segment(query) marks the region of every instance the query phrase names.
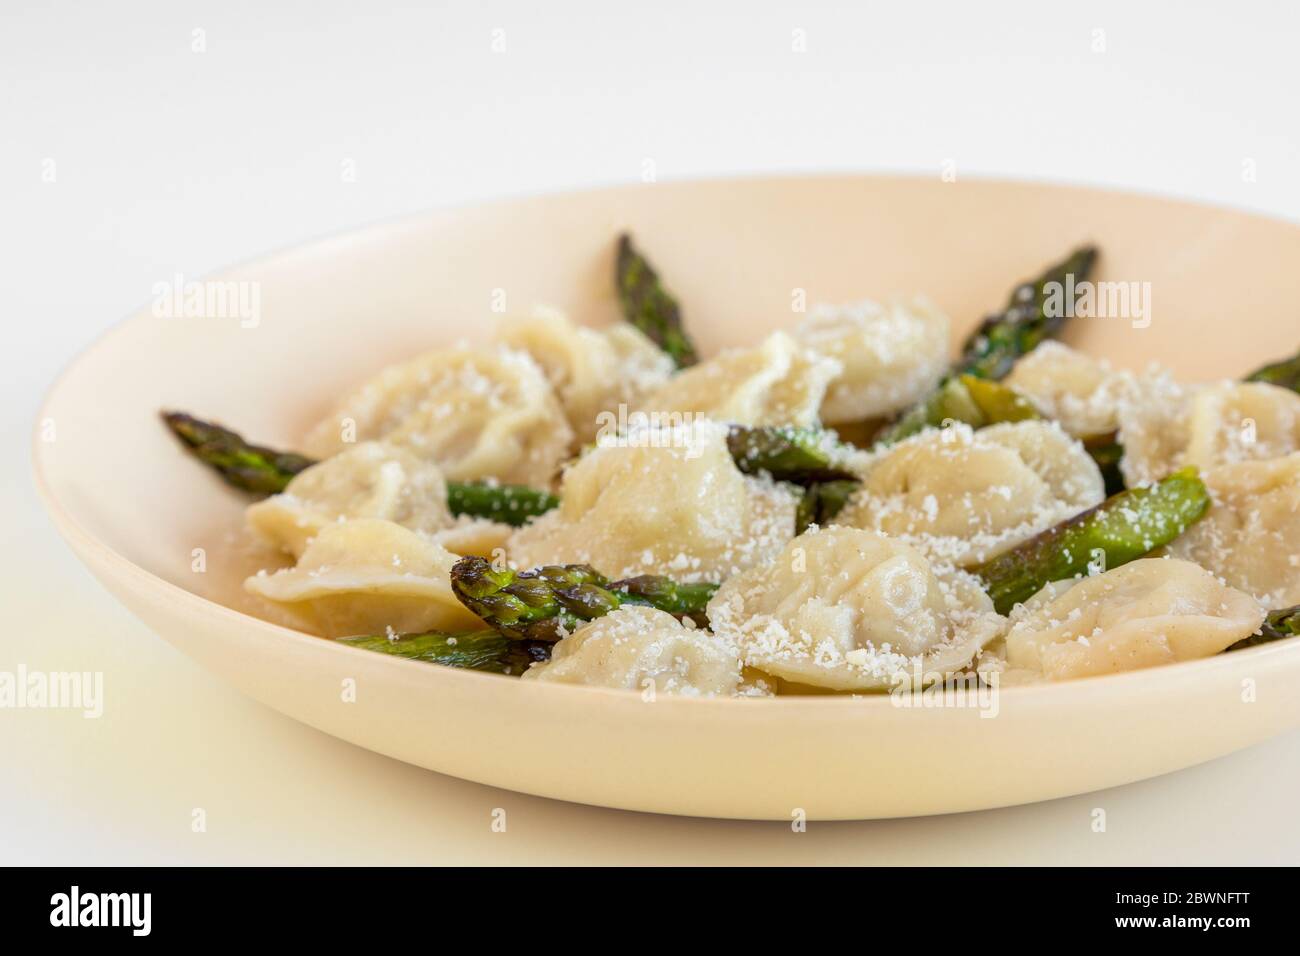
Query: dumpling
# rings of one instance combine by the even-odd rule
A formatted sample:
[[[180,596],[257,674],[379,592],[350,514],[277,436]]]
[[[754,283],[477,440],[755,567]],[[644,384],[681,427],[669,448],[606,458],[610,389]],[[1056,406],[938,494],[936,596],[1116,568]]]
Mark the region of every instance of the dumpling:
[[[380,518],[429,535],[432,539],[458,555],[470,554],[490,557],[500,552],[513,529],[508,525],[483,519],[453,517],[448,509],[446,484],[437,466],[404,450],[381,442],[362,442],[303,471],[291,481],[284,492],[254,504],[245,511],[250,525],[263,540],[297,557],[324,526],[352,518]]]
[[[984,646],[1000,635],[1006,626],[975,578],[959,571],[940,579],[920,551],[882,534],[847,527],[810,531],[792,540],[772,561],[725,581],[706,609],[713,632],[739,646],[744,664],[793,683],[837,690],[879,690],[901,685],[915,686],[965,670]]]
[[[688,413],[726,422],[757,426],[776,425],[814,426],[828,385],[843,369],[839,362],[802,348],[786,333],[776,332],[755,348],[729,350],[677,374],[645,400],[641,410],[654,414]]]
[[[1223,584],[1209,572],[1187,561],[1148,557],[1091,577],[1052,584],[1012,613],[1013,625],[1006,637],[1007,665],[1057,680],[1121,672],[1215,655],[1258,629],[1266,614],[1252,597]]]
[[[736,467],[726,447],[727,427],[704,420],[671,429],[639,429],[600,444],[567,469],[562,480],[560,507],[539,517],[512,535],[507,547],[512,562],[526,568],[549,564],[586,563],[613,579],[649,573],[668,574],[684,582],[719,581],[772,556],[793,536],[797,499],[791,491],[766,479],[744,476]]]
[[[1269,608],[1282,608],[1300,604],[1300,452],[1283,458],[1261,461],[1245,461],[1204,470],[1202,476],[1213,501],[1207,514],[1166,547],[1170,556],[1195,562],[1225,580],[1227,584],[1250,594]]]
[[[473,555],[495,560],[505,558],[507,542],[515,530],[511,525],[482,518],[459,516],[450,526],[431,532],[428,536],[431,540],[457,556]]]
[[[1004,383],[1029,399],[1043,415],[1058,422],[1067,433],[1077,437],[1102,436],[1113,432],[1118,428],[1120,403],[1130,384],[1131,374],[1114,371],[1106,361],[1093,358],[1052,339],[1039,345],[1018,361]]]
[[[1277,458],[1300,450],[1300,397],[1287,389],[1264,383],[1223,382],[1207,386],[1180,386],[1167,377],[1147,376],[1135,378],[1125,391],[1119,413],[1119,438],[1125,449],[1121,469],[1129,486],[1161,479],[1185,464],[1206,468],[1243,461]]]
[[[456,630],[482,627],[482,622],[459,602],[452,592],[449,574],[457,557],[420,534],[387,520],[359,518],[325,526],[307,545],[295,567],[268,574],[264,572],[246,579],[245,589],[285,611],[300,628],[328,637],[385,633],[411,633],[434,629]]]
[[[1191,405],[1188,442],[1183,462],[1204,468],[1237,462],[1281,457],[1300,450],[1300,396],[1288,389],[1265,383],[1244,383],[1226,382],[1203,389],[1196,394]]]
[[[455,522],[447,507],[447,487],[438,467],[402,449],[375,442],[362,442],[303,471],[291,481],[284,492],[249,506],[246,513],[250,525],[263,539],[296,556],[301,554],[309,542],[324,526],[349,518],[382,518],[416,531],[431,532],[450,526]]]
[[[1124,449],[1120,470],[1129,488],[1163,479],[1181,466],[1189,439],[1190,406],[1196,388],[1182,385],[1157,366],[1152,366],[1145,374],[1127,379],[1117,411],[1118,437]]]
[[[640,606],[625,606],[586,624],[555,644],[549,663],[535,665],[522,675],[526,679],[561,683],[644,690],[651,688],[657,693],[703,696],[732,696],[740,690],[741,666],[735,646],[707,631],[689,628],[664,611]]]
[[[966,566],[985,560],[1104,500],[1104,485],[1097,466],[1080,445],[1054,424],[1036,420],[996,425],[976,431],[965,425],[927,430],[877,454],[865,468],[861,486],[835,520],[838,524],[880,531],[912,543],[934,560]]]
[[[820,419],[827,424],[849,423],[888,416],[921,400],[937,383],[948,367],[949,319],[926,300],[919,298],[909,301],[897,300],[883,304],[869,301],[837,306],[823,305],[815,307],[793,332],[797,341],[818,354],[839,361],[842,370],[832,379],[821,405]]]
[[[478,350],[460,347],[437,350],[387,368],[342,400],[334,412],[316,426],[307,438],[307,451],[322,458],[344,451],[352,441],[382,439],[436,463],[448,479],[455,481],[494,478],[510,483],[549,487],[570,448],[572,433],[548,380],[527,354],[503,348]]]
[[[1196,390],[1177,383],[1166,369],[1153,364],[1140,374],[1114,369],[1108,364],[1053,340],[1042,343],[1018,361],[1004,382],[1028,398],[1045,416],[1057,421],[1067,433],[1080,438],[1098,437],[1116,433],[1125,450],[1120,468],[1129,487],[1160,480],[1183,465],[1190,432],[1191,403]]]
[[[500,339],[508,346],[530,354],[543,370],[559,398],[578,444],[593,442],[602,423],[601,413],[617,416],[620,404],[634,411],[646,395],[665,382],[675,369],[672,359],[634,326],[623,322],[598,330],[575,325],[559,312],[538,309],[531,317],[508,320],[501,329]]]

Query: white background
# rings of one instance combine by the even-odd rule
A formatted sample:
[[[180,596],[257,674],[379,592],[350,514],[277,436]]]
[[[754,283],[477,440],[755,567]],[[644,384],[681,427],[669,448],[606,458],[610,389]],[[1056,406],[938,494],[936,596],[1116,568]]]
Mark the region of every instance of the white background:
[[[0,862],[272,861],[291,862],[686,861],[707,850],[710,860],[825,862],[1294,862],[1300,858],[1300,733],[1190,771],[1112,791],[1028,807],[930,820],[815,825],[797,836],[784,826],[667,819],[564,805],[442,778],[341,744],[240,697],[155,638],[107,597],[56,538],[31,489],[26,449],[41,394],[69,358],[178,271],[190,277],[286,244],[446,202],[637,180],[650,159],[661,179],[760,171],[899,170],[994,175],[1123,186],[1300,217],[1296,108],[1300,11],[1294,3],[840,3],[267,3],[0,3],[0,441],[1,667],[103,669],[109,677],[107,714],[96,722],[65,714],[0,711]],[[509,809],[508,833],[489,832],[492,808]],[[191,833],[192,808],[208,811],[208,832]],[[1092,832],[1092,809],[1107,810],[1107,833]],[[806,53],[792,50],[796,29],[806,37]]]

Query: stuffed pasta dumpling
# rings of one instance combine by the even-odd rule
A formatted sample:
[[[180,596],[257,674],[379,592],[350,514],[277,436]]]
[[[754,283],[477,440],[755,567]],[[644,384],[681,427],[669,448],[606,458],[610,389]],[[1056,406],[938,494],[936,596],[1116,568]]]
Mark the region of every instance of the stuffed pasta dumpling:
[[[793,333],[795,340],[812,351],[840,363],[841,368],[828,385],[819,415],[826,424],[852,423],[891,415],[923,399],[942,377],[948,366],[949,319],[923,298],[908,301],[897,300],[883,304],[867,301],[847,305],[815,307]]]
[[[725,581],[707,608],[711,629],[740,648],[744,664],[793,683],[836,690],[876,690],[931,681],[966,669],[984,646],[1001,634],[1006,625],[975,578],[960,571],[938,576],[920,551],[877,532],[842,527],[808,532],[792,540],[772,561]]]
[[[1243,461],[1262,460],[1281,457],[1300,450],[1300,396],[1291,390],[1264,383],[1227,382],[1201,389],[1191,402],[1188,441],[1183,462],[1204,468]]]
[[[1159,480],[1185,464],[1207,468],[1238,462],[1276,458],[1300,450],[1300,397],[1289,390],[1265,383],[1222,382],[1206,386],[1181,386],[1165,376],[1152,374],[1133,378],[1125,390],[1118,411],[1118,437],[1125,450],[1120,466],[1128,486]]]
[[[593,442],[601,425],[602,412],[617,416],[619,404],[635,411],[647,394],[665,382],[675,369],[671,358],[633,325],[622,322],[599,330],[576,325],[561,313],[540,308],[531,317],[508,320],[501,329],[500,340],[509,346],[529,354],[543,370],[559,398],[578,444]]]
[[[1211,656],[1257,631],[1266,613],[1252,597],[1220,582],[1215,576],[1193,563],[1172,559],[1150,558],[1133,562],[1092,577],[1051,584],[1012,613],[1013,625],[1006,636],[1006,664],[1054,680],[1114,673]]]
[[[487,478],[542,487],[549,486],[570,448],[572,433],[545,374],[527,354],[505,348],[481,349],[463,347],[434,350],[402,364],[390,366],[346,397],[308,436],[307,451],[321,458],[342,452],[354,441],[381,439],[436,463],[448,479],[459,481]]]
[[[644,400],[643,410],[650,413],[705,416],[719,421],[749,425],[786,425],[809,426],[816,424],[828,384],[843,370],[840,362],[805,349],[786,333],[776,332],[755,348],[730,350],[677,374]]]
[[[967,566],[987,559],[1102,501],[1105,493],[1100,471],[1081,445],[1053,423],[1028,421],[996,425],[976,431],[963,424],[925,431],[875,455],[865,467],[861,486],[835,521],[839,524],[880,531],[915,545],[933,559]]]
[[[730,696],[739,692],[742,670],[735,646],[708,631],[687,627],[665,611],[639,606],[626,606],[585,624],[555,645],[549,662],[532,666],[523,676],[527,679],[563,683],[643,690],[652,688],[654,692],[698,696]]]
[[[1228,585],[1249,593],[1269,608],[1283,608],[1300,604],[1300,452],[1271,460],[1239,462],[1207,469],[1201,474],[1213,502],[1206,516],[1186,530],[1166,548],[1171,556],[1195,562],[1225,580]]]
[[[325,526],[308,544],[294,568],[252,576],[245,581],[245,589],[281,609],[302,629],[327,637],[418,632],[434,629],[452,630],[481,627],[483,623],[457,600],[450,586],[450,570],[457,557],[420,534],[387,520],[359,518]]]
[[[789,489],[765,479],[744,476],[737,468],[726,446],[727,427],[708,421],[670,429],[641,429],[598,445],[566,470],[561,485],[561,505],[514,533],[507,547],[512,562],[526,568],[549,564],[586,563],[611,578],[651,573],[666,574],[687,582],[719,581],[773,555],[793,536],[797,498]]]
[[[310,540],[325,526],[347,518],[382,518],[416,531],[431,532],[450,526],[455,522],[448,509],[446,484],[437,466],[402,449],[375,442],[362,442],[299,473],[282,493],[251,505],[246,513],[250,526],[265,540],[296,556],[301,554]]]
[[[1017,361],[1004,383],[1029,399],[1044,416],[1058,422],[1066,432],[1076,437],[1103,436],[1118,429],[1120,406],[1131,383],[1131,375],[1113,370],[1105,360],[1096,359],[1054,340],[1048,340],[1039,345]]]

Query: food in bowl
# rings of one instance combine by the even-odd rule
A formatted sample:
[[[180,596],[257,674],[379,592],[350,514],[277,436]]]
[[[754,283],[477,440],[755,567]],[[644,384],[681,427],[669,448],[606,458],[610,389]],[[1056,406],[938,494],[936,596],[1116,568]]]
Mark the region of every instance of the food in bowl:
[[[1199,658],[1300,634],[1300,565],[1290,545],[1300,526],[1300,356],[1267,365],[1237,381],[1187,385],[1163,370],[1123,372],[1058,342],[1099,256],[1087,245],[1013,290],[1006,306],[988,317],[949,363],[949,320],[921,298],[817,307],[791,328],[702,360],[691,341],[680,305],[627,236],[620,239],[615,279],[626,321],[606,329],[585,328],[550,310],[504,322],[489,346],[442,346],[388,368],[342,397],[293,452],[262,447],[219,425],[173,411],[163,417],[184,446],[255,500],[246,511],[249,528],[293,564],[251,576],[244,586],[275,618],[327,639],[402,658],[546,681],[708,696],[910,692],[947,681],[1040,682],[1095,676]]]

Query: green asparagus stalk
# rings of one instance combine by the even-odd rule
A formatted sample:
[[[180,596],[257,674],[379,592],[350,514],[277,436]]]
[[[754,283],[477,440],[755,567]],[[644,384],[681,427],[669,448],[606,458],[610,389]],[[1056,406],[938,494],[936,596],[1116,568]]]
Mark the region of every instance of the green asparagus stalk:
[[[1015,548],[968,570],[983,580],[997,612],[1005,614],[1051,582],[1082,575],[1099,562],[1104,569],[1118,567],[1168,543],[1205,514],[1210,502],[1209,495],[1195,468],[1185,468],[1152,485],[1124,491],[1098,505],[1047,530]]]
[[[179,412],[162,412],[163,420],[180,441],[198,458],[212,467],[231,485],[242,490],[264,494],[280,493],[293,477],[314,463],[311,459],[293,453],[283,452],[249,443],[238,434],[222,427]]]
[[[941,427],[950,422],[960,422],[978,428],[997,423],[1036,419],[1041,417],[1028,399],[1008,386],[968,374],[960,374],[948,378],[924,401],[914,407],[878,434],[875,441],[878,447],[893,444],[930,427]]]
[[[768,473],[775,479],[804,485],[820,482],[853,479],[853,474],[834,463],[844,449],[832,432],[814,428],[732,426],[727,437],[728,448],[739,470],[747,474]]]
[[[339,643],[379,653],[446,666],[513,675],[521,674],[531,663],[549,660],[551,645],[538,642],[513,640],[492,629],[459,633],[430,632],[402,635],[392,638],[386,635],[363,636],[343,638]]]
[[[1269,612],[1264,622],[1256,633],[1229,646],[1228,651],[1238,650],[1294,636],[1300,635],[1300,605]]]
[[[451,571],[452,590],[464,605],[501,633],[516,639],[555,642],[585,622],[598,618],[626,604],[652,606],[703,625],[705,607],[717,588],[717,584],[681,584],[652,575],[611,582],[586,565],[545,566],[522,572],[496,567],[482,557],[465,557],[456,562]]]
[[[1259,368],[1246,377],[1245,381],[1252,382],[1262,382],[1300,392],[1300,353],[1291,357]]]
[[[281,492],[298,473],[317,462],[304,456],[254,445],[229,429],[176,412],[164,412],[162,418],[196,457],[213,467],[231,484],[247,491],[265,494]],[[774,479],[803,484],[852,478],[851,474],[833,463],[842,448],[832,433],[817,429],[735,426],[728,434],[728,447],[740,471],[751,474],[767,471]],[[488,481],[448,482],[448,506],[453,514],[487,518],[517,526],[558,506],[559,498],[543,490]]]
[[[1050,267],[1041,275],[1018,286],[1012,293],[1006,307],[1000,312],[987,317],[967,340],[954,372],[971,374],[980,378],[1000,380],[1009,373],[1016,360],[1045,340],[1058,335],[1072,311],[1073,303],[1064,303],[1065,291],[1088,279],[1099,252],[1094,246],[1083,246],[1073,251],[1065,260]]]
[[[525,486],[481,482],[447,482],[449,510],[452,514],[486,518],[519,527],[532,518],[555,508],[559,503],[559,498],[545,491]]]
[[[233,431],[179,412],[163,412],[162,417],[172,431],[195,456],[218,471],[227,482],[242,490],[263,494],[281,493],[296,475],[317,462],[299,454],[280,451],[252,444]],[[533,517],[557,506],[559,499],[547,492],[525,486],[500,484],[492,482],[447,482],[448,506],[452,514],[487,518],[518,526]]]
[[[695,364],[698,360],[694,346],[684,332],[680,308],[676,300],[665,289],[658,275],[647,260],[633,246],[629,234],[622,234],[618,242],[615,282],[625,318],[670,355],[679,369]]]
[[[849,499],[859,486],[859,482],[851,480],[840,480],[812,484],[806,488],[799,502],[796,515],[796,535],[804,533],[810,525],[826,526],[831,522],[847,503]]]
[[[1018,359],[1046,339],[1058,335],[1073,308],[1066,308],[1064,293],[1088,277],[1098,255],[1096,247],[1083,246],[1036,278],[1023,283],[1014,289],[1005,309],[986,318],[964,343],[961,357],[931,395],[903,414],[877,436],[877,443],[892,444],[929,426],[939,426],[947,419],[966,422],[978,428],[975,420],[988,417],[971,392],[970,379],[980,379],[996,382],[1005,377]],[[999,396],[989,395],[985,401],[1003,401]]]

